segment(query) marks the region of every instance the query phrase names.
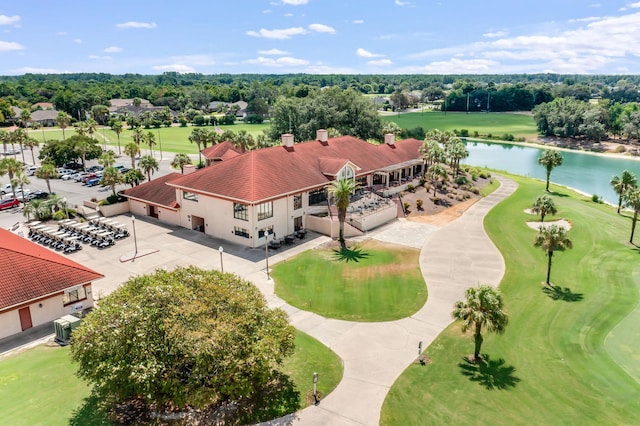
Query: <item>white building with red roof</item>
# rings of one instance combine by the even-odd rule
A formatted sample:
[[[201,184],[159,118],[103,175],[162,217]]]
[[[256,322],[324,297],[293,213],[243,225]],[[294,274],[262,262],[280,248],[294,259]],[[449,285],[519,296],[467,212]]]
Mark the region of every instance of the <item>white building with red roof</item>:
[[[210,166],[186,175],[174,175],[162,181],[155,180],[123,192],[129,198],[131,211],[136,215],[152,216],[169,223],[201,231],[209,235],[252,247],[264,246],[266,233],[286,236],[304,228],[332,236],[337,235],[338,223],[327,197],[327,186],[336,179],[356,179],[362,188],[375,189],[379,200],[372,200],[372,204],[383,206],[375,209],[375,214],[352,214],[345,230],[347,235],[356,235],[397,217],[396,203],[381,203],[378,196],[398,192],[410,184],[417,185],[424,168],[424,161],[420,151],[423,142],[415,139],[395,141],[393,135],[385,135],[385,143],[377,145],[349,136],[327,138],[327,130],[318,130],[317,140],[294,144],[292,135],[282,135],[282,145],[241,153],[230,150],[228,146],[210,147],[207,153],[215,157]],[[173,188],[174,193],[167,192],[165,186]]]
[[[4,229],[0,229],[0,292],[0,338],[10,336],[28,329],[54,320],[68,314],[86,310],[93,307],[92,282],[104,276],[52,251]]]

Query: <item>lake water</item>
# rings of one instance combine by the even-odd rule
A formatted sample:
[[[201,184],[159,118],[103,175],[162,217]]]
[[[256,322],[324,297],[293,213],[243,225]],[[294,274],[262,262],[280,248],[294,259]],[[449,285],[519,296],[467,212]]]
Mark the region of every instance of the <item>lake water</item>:
[[[551,176],[551,182],[577,189],[587,194],[597,194],[608,202],[617,205],[618,199],[609,182],[614,175],[620,175],[623,170],[631,170],[640,180],[640,161],[585,153],[562,151],[563,161],[562,165],[553,169]],[[466,145],[470,154],[464,163],[476,166],[502,170],[515,174],[545,180],[545,168],[537,163],[543,149],[505,144],[501,144],[467,141]]]

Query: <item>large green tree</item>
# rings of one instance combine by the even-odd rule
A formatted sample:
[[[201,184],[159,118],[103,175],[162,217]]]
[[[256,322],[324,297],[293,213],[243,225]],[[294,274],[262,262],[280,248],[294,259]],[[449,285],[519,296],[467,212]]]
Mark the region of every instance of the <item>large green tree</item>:
[[[624,170],[619,178],[617,175],[612,177],[610,183],[619,198],[618,203],[617,212],[619,215],[622,206],[625,193],[630,189],[637,186],[637,179],[635,175],[631,172],[627,170]]]
[[[96,394],[110,402],[143,401],[147,406],[183,408],[187,407],[212,408],[249,399],[262,393],[273,377],[273,370],[293,351],[294,329],[288,323],[286,313],[279,309],[270,310],[264,298],[254,285],[230,274],[189,267],[176,269],[170,272],[159,270],[153,274],[133,277],[100,302],[100,306],[85,318],[72,335],[71,356],[78,365],[78,375],[92,384]]]
[[[124,148],[124,153],[131,158],[131,169],[135,169],[135,162],[136,156],[140,154],[141,153],[140,146],[134,142],[129,142],[131,143],[126,144]]]
[[[51,191],[50,180],[58,177],[58,174],[54,164],[50,163],[43,163],[41,167],[34,173],[37,178],[45,179],[49,194]]]
[[[539,214],[541,218],[541,222],[544,222],[544,218],[548,215],[554,215],[557,213],[557,209],[553,200],[550,196],[544,194],[539,196],[535,199],[531,208],[531,212],[535,214]]]
[[[120,170],[112,166],[109,166],[104,168],[100,183],[103,185],[110,187],[113,195],[116,195],[116,190],[115,192],[116,185],[125,182],[124,177],[120,171]]]
[[[550,278],[552,263],[552,259],[555,252],[560,251],[564,251],[573,247],[572,241],[567,237],[565,228],[557,225],[551,225],[547,226],[541,226],[539,231],[534,240],[534,246],[539,247],[545,252],[548,258],[546,281],[546,285],[551,285]]]
[[[148,181],[150,181],[153,173],[159,169],[158,161],[153,157],[148,155],[146,156],[142,156],[139,161],[138,165],[143,172],[147,175]]]
[[[347,209],[350,203],[350,198],[357,187],[357,182],[353,179],[340,179],[331,182],[328,188],[329,193],[333,195],[333,201],[336,206],[338,212],[339,228],[339,241],[342,250],[347,250],[344,234],[344,223],[346,219],[346,215]]]
[[[482,333],[483,329],[489,332],[499,333],[503,333],[508,322],[508,316],[504,308],[504,303],[500,291],[487,284],[482,284],[477,287],[468,288],[465,293],[465,300],[455,302],[452,314],[454,319],[462,321],[462,330],[464,334],[471,329],[474,331],[474,359],[479,360],[483,340]]]
[[[546,171],[546,191],[549,192],[549,186],[550,176],[553,169],[563,164],[563,157],[559,151],[555,150],[544,150],[540,157],[538,159],[538,163],[544,167]]]

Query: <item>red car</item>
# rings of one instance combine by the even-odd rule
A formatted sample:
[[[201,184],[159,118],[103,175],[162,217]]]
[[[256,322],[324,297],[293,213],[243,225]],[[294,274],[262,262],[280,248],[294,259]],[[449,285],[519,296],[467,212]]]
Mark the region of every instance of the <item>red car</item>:
[[[20,203],[21,202],[17,199],[13,198],[14,199],[6,199],[0,200],[0,210],[8,209],[10,208],[19,207]]]

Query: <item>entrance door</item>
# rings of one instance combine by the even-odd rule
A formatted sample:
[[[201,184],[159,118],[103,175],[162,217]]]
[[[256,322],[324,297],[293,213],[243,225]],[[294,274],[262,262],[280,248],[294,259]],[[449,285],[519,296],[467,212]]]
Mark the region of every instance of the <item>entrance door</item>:
[[[32,327],[32,321],[30,313],[30,307],[27,307],[19,309],[19,314],[21,325],[22,331],[23,331]]]
[[[152,217],[157,219],[158,218],[157,207],[152,205],[149,205],[148,208],[148,215]]]

